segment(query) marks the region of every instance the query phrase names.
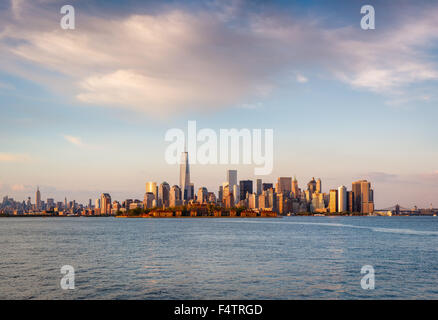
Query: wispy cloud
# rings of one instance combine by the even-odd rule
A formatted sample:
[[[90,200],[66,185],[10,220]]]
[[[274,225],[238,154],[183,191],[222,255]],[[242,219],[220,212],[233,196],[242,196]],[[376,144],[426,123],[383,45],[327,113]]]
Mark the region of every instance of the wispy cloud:
[[[25,154],[10,153],[0,152],[0,162],[7,163],[18,163],[27,162],[31,160],[31,158],[29,155]]]

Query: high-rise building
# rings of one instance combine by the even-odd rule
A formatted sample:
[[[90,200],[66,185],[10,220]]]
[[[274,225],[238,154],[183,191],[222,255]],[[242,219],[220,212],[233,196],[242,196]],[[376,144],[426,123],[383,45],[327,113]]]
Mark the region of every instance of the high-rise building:
[[[347,191],[345,186],[342,186],[338,187],[338,212],[344,212],[348,211],[348,204]]]
[[[152,193],[154,197],[155,200],[159,199],[158,198],[158,192],[157,183],[155,182],[147,182],[146,185],[146,193]]]
[[[313,212],[320,212],[325,209],[325,207],[324,194],[317,192],[315,192],[311,200],[310,207],[310,211]]]
[[[361,182],[361,213],[372,213],[374,210],[373,195],[373,191],[371,188],[371,183],[365,180]]]
[[[207,203],[208,199],[208,192],[207,188],[203,187],[202,187],[198,189],[197,198],[197,202],[203,204],[203,203]]]
[[[299,191],[298,182],[295,176],[294,177],[294,178],[292,182],[292,192],[295,199],[299,198]]]
[[[333,213],[338,212],[338,191],[335,189],[331,189],[329,195],[329,209],[330,213]]]
[[[192,199],[192,197],[190,185],[190,172],[189,165],[188,152],[183,152],[182,155],[180,165],[180,187],[182,195],[182,199],[180,200],[188,200]]]
[[[282,193],[285,195],[289,195],[292,190],[292,178],[290,177],[279,177],[277,181],[277,188],[276,192],[278,193]]]
[[[354,206],[353,211],[356,212],[361,212],[361,181],[356,181],[352,183],[352,186],[353,200]]]
[[[226,185],[223,189],[223,206],[227,207],[225,208],[230,208],[234,206],[234,197],[230,187],[227,183]]]
[[[101,199],[100,200],[99,198],[95,200],[95,209],[100,209],[101,205],[100,206],[101,202],[100,203]],[[65,209],[67,205],[65,203]]]
[[[242,200],[246,199],[246,197],[247,193],[252,194],[253,192],[253,181],[251,180],[241,180],[240,183],[240,200]]]
[[[307,190],[311,193],[309,194],[313,194],[316,190],[316,182],[314,178],[314,176],[310,182],[309,182],[307,186],[308,186]]]
[[[351,191],[347,191],[347,211],[352,212],[354,212],[354,201],[353,192]]]
[[[374,210],[374,200],[373,191],[371,188],[371,183],[366,180],[360,180],[352,183],[353,201],[354,202],[355,212],[368,213],[372,213]]]
[[[39,188],[40,187],[37,187],[36,196],[36,200],[35,204],[36,210],[40,210],[42,209],[41,202],[41,194]]]
[[[147,209],[152,208],[154,207],[154,203],[156,206],[155,195],[151,192],[146,192],[144,196],[143,207]]]
[[[257,195],[260,195],[261,194],[263,190],[262,189],[262,179],[258,179],[257,178],[256,183],[257,191],[256,189]]]
[[[100,213],[103,214],[110,214],[111,212],[111,197],[108,193],[104,193],[101,195],[101,199],[100,203],[101,205],[101,209]]]
[[[249,195],[248,204],[249,209],[254,209],[258,208],[258,195],[254,193],[253,193]]]
[[[231,189],[235,186],[233,185],[237,185],[237,170],[227,170],[227,181],[231,188]]]
[[[319,177],[316,182],[316,192],[321,193],[322,193],[322,189],[321,180]]]
[[[239,184],[238,186],[237,184],[233,186],[233,192],[234,204],[236,204],[237,205],[240,200],[240,189]]]
[[[262,191],[267,191],[265,190],[273,189],[273,184],[271,183],[263,183],[262,186]]]
[[[171,187],[169,194],[169,206],[172,207],[178,206],[181,205],[181,201],[182,193],[180,187],[176,185],[175,185]]]
[[[160,183],[158,196],[159,201],[158,205],[166,207],[170,206],[169,205],[169,199],[170,185],[166,182]]]

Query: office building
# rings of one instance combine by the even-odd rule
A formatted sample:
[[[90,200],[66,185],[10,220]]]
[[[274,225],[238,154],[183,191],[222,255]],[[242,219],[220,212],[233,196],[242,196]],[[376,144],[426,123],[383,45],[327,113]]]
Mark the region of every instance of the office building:
[[[245,200],[248,192],[249,195],[253,193],[253,181],[251,180],[241,180],[240,183],[240,200]]]
[[[180,165],[180,187],[182,195],[182,199],[180,200],[188,200],[192,199],[191,189],[190,184],[190,170],[189,165],[188,152],[183,152],[182,155]]]
[[[338,187],[338,212],[344,212],[348,211],[348,204],[347,191],[345,186],[342,186]]]

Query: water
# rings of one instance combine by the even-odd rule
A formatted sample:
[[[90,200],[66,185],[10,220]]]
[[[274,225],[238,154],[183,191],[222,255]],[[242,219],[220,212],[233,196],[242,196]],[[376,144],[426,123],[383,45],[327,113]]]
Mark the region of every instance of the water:
[[[0,220],[0,299],[438,299],[438,217],[286,217],[278,219],[129,219],[107,218],[5,218]],[[63,290],[60,287],[62,265],[72,265],[75,269],[75,290]],[[363,290],[360,285],[361,269],[365,265],[372,265],[375,270],[375,290]]]

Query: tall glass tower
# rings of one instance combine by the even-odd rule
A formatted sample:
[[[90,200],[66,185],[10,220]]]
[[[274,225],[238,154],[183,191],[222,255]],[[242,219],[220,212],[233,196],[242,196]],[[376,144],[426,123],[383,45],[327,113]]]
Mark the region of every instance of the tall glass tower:
[[[183,152],[182,155],[180,165],[180,186],[183,200],[190,200],[192,197],[191,193],[190,178],[190,173],[188,157],[188,152]]]

